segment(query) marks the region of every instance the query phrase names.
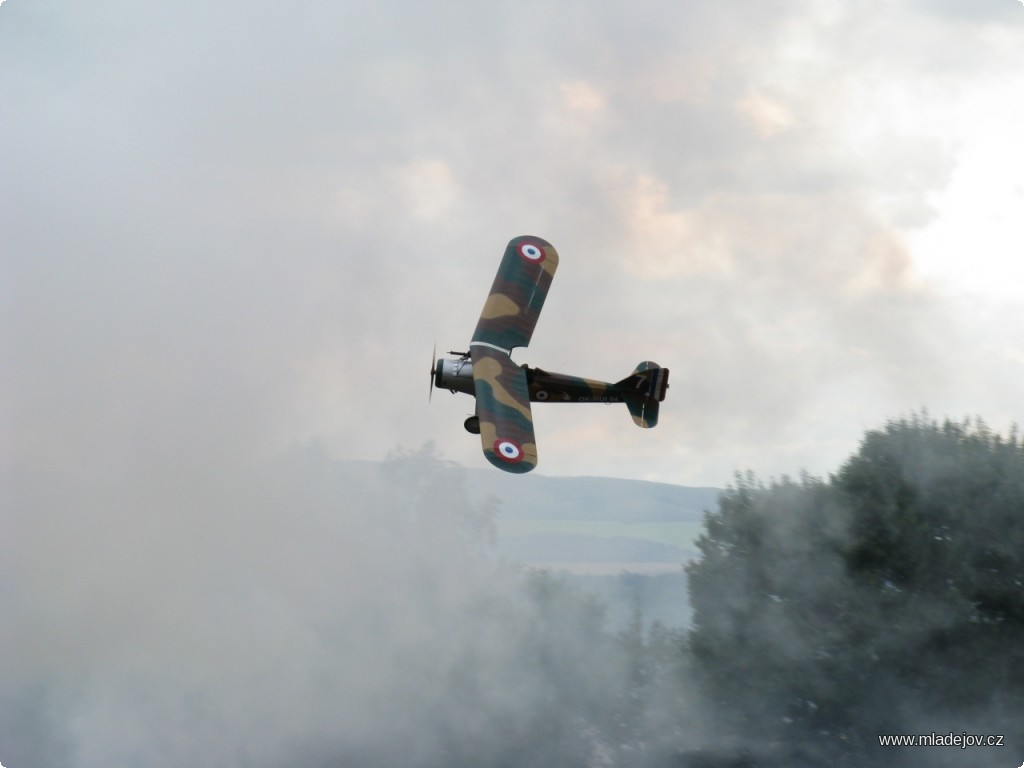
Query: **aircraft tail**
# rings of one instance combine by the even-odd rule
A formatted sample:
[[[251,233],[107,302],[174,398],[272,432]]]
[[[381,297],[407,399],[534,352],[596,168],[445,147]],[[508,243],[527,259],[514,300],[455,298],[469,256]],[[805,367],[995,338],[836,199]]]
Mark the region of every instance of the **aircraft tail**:
[[[659,403],[665,399],[668,384],[669,370],[649,361],[644,361],[639,364],[631,375],[615,384],[614,388],[621,393],[635,424],[642,428],[651,428],[657,425],[659,407]]]

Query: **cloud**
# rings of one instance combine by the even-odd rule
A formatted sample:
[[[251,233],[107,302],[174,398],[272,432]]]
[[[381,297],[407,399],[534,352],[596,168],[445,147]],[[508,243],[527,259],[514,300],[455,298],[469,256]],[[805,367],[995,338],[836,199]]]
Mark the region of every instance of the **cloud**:
[[[403,168],[400,173],[401,182],[407,194],[410,213],[415,217],[435,221],[442,219],[451,214],[453,207],[457,202],[460,191],[450,166],[443,161],[423,159],[412,163]]]
[[[784,105],[763,93],[753,92],[742,99],[737,105],[737,111],[746,118],[750,120],[758,134],[763,138],[767,138],[792,128],[795,123],[795,117]]]
[[[915,397],[973,408],[934,389],[898,391],[893,351],[901,347],[922,381],[955,378],[955,367],[933,353],[932,321],[951,334],[957,322],[935,284],[921,281],[918,232],[944,243],[955,241],[936,222],[957,220],[939,191],[967,174],[969,121],[948,132],[960,104],[991,104],[1011,86],[1017,26],[997,21],[959,26],[934,8],[884,3],[864,13],[836,3],[765,4],[741,18],[708,2],[628,14],[576,4],[552,9],[526,2],[509,13],[441,5],[421,14],[393,4],[256,8],[238,3],[130,10],[103,2],[46,16],[33,4],[8,4],[3,30],[3,83],[17,118],[0,128],[8,172],[0,191],[9,264],[4,321],[15,333],[4,348],[4,385],[19,401],[4,417],[18,436],[17,463],[56,461],[82,467],[132,456],[143,434],[171,447],[222,441],[266,452],[318,439],[339,455],[371,458],[443,433],[452,458],[476,464],[479,448],[457,429],[470,404],[420,407],[427,347],[463,348],[508,237],[533,231],[556,243],[564,260],[533,344],[521,361],[586,375],[615,377],[648,356],[672,367],[682,422],[668,409],[660,425],[624,460],[614,441],[635,441],[591,411],[552,415],[567,436],[586,418],[605,424],[606,454],[569,440],[547,455],[540,471],[658,473],[661,478],[714,484],[756,457],[743,452],[763,431],[764,400],[747,392],[743,360],[756,368],[793,446],[824,430],[839,379],[848,402],[832,431],[839,445]],[[704,462],[710,435],[691,420],[734,419],[738,448],[721,439],[711,476],[681,476],[657,455],[691,467]],[[795,449],[791,461],[817,463],[819,456]],[[994,90],[985,100],[973,95],[982,79]]]

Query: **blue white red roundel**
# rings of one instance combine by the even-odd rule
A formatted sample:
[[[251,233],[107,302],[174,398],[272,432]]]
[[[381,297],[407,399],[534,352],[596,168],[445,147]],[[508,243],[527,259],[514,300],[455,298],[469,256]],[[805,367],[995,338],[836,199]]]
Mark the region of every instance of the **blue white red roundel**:
[[[497,439],[493,446],[495,454],[502,460],[509,463],[516,463],[522,460],[524,454],[522,448],[518,444],[513,441],[505,439]]]
[[[536,263],[542,262],[545,258],[544,250],[534,242],[522,242],[517,247],[517,251],[521,257],[531,262]]]

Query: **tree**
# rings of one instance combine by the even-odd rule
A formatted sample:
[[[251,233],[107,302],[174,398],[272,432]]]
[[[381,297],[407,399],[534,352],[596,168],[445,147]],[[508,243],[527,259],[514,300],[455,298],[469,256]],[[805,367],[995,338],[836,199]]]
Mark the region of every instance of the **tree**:
[[[717,511],[706,516],[704,533],[697,543],[702,557],[688,568],[694,620],[689,639],[698,678],[720,715],[726,735],[743,734],[782,745],[818,744],[829,761],[879,759],[877,734],[976,730],[1003,734],[1024,746],[1019,717],[1024,693],[1024,571],[1019,554],[1024,546],[1024,449],[1013,432],[1008,438],[993,434],[982,422],[939,424],[922,415],[893,422],[866,435],[859,450],[828,483],[807,477],[764,485],[745,475],[723,494]]]

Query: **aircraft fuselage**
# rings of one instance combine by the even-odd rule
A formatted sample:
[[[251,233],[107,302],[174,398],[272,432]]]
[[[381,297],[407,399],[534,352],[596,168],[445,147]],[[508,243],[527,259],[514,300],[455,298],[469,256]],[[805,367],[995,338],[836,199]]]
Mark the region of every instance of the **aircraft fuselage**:
[[[531,402],[624,402],[624,395],[615,384],[602,381],[550,372],[524,364]],[[438,359],[435,369],[435,386],[475,396],[471,360],[460,359]]]

